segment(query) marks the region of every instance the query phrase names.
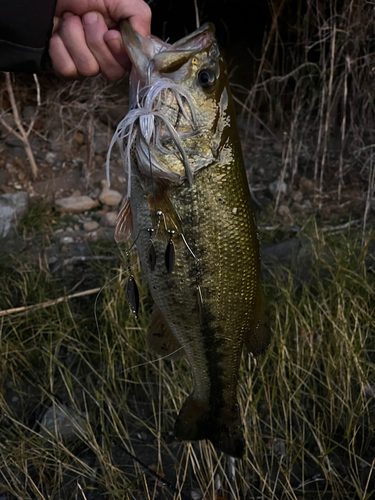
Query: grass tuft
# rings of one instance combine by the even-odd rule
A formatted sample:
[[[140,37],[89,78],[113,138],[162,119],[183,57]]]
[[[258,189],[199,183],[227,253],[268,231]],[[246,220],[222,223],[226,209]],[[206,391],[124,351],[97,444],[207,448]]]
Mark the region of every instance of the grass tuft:
[[[244,459],[235,461],[217,452],[209,442],[181,443],[174,438],[172,430],[176,415],[192,388],[192,377],[186,361],[160,360],[145,348],[145,332],[150,314],[151,302],[137,263],[133,261],[133,270],[140,289],[140,313],[137,321],[130,313],[125,294],[126,260],[122,251],[118,250],[118,267],[109,269],[95,262],[95,275],[108,284],[95,301],[93,297],[79,298],[44,309],[0,318],[1,364],[0,490],[7,493],[7,498],[105,498],[131,499],[182,498],[149,474],[129,456],[129,452],[189,498],[288,499],[367,499],[375,492],[375,401],[374,338],[375,276],[365,265],[365,252],[359,252],[361,236],[349,231],[337,237],[316,229],[309,237],[315,254],[310,281],[302,283],[290,272],[273,270],[265,285],[273,339],[268,351],[259,360],[244,353],[240,374],[239,399],[244,423],[247,449]],[[1,304],[2,308],[51,300],[63,294],[62,286],[41,264],[38,270],[22,261],[13,261],[13,272]],[[99,331],[95,323],[94,302],[95,306]],[[9,277],[9,267],[3,270]]]

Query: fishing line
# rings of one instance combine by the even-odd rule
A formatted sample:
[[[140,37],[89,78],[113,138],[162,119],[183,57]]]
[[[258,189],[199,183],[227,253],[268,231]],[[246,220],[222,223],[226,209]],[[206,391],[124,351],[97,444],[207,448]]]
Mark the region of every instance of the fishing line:
[[[161,360],[167,359],[177,353],[181,350],[186,346],[196,341],[191,341],[180,347],[174,351],[162,357],[132,366],[119,373],[123,374],[138,367],[147,366],[145,365],[154,364]],[[97,302],[100,295],[103,290],[113,281],[120,276],[121,276],[122,272],[120,272],[104,284],[96,296],[94,304],[94,316],[97,330],[99,337],[101,333],[97,316]],[[136,243],[134,242],[128,251],[129,252],[134,245]],[[133,267],[137,264],[135,264],[130,267]]]
[[[153,360],[138,364],[128,368],[121,372],[119,374],[123,374],[133,369],[151,364],[154,364],[159,361],[167,359],[171,356],[183,349],[187,346],[191,344],[197,342],[194,340],[193,342],[193,340],[189,342],[180,347],[171,353],[168,354],[162,357],[157,358]]]
[[[121,276],[122,272],[120,272],[115,276],[104,284],[101,288],[96,296],[94,304],[94,315],[96,326],[98,333],[99,337],[100,335],[100,330],[98,321],[97,316],[97,303],[99,296],[104,289],[105,287],[106,289],[107,285],[120,276]]]
[[[135,456],[133,454],[126,450],[126,448],[114,441],[115,444],[124,452],[140,465],[148,472],[153,476],[159,480],[162,484],[163,487],[166,487],[175,493],[180,496],[181,499],[186,500],[191,500],[186,495],[182,493],[182,491],[177,490],[174,486],[150,468]]]

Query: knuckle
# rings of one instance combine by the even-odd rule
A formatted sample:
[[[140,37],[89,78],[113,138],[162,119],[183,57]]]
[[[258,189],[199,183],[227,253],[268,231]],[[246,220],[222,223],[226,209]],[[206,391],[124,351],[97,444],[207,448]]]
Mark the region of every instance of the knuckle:
[[[152,12],[151,9],[148,4],[144,2],[143,5],[143,17],[147,23],[148,22],[151,21],[152,16]]]
[[[84,77],[90,77],[98,75],[100,71],[99,69],[99,65],[95,62],[89,62],[91,63],[82,64],[78,69],[79,74]]]
[[[107,79],[114,82],[119,80],[123,77],[125,73],[125,69],[124,69],[120,67],[119,68],[115,68],[103,70],[102,71],[103,76]]]

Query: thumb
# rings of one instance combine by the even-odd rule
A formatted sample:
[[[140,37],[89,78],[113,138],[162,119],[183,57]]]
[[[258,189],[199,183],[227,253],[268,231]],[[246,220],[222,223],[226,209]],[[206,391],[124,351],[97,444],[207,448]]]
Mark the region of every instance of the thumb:
[[[145,37],[150,37],[151,32],[150,31],[151,19],[152,15],[150,7],[142,0],[118,0],[114,8],[110,13],[112,18],[117,22],[119,22],[123,19],[128,19],[133,29],[141,35]]]

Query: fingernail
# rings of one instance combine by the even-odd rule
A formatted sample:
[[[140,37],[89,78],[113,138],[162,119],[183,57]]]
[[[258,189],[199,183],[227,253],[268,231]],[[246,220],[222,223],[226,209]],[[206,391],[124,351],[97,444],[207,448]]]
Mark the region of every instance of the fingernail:
[[[93,12],[88,12],[83,16],[83,20],[84,24],[89,25],[91,25],[97,22],[98,18],[98,17],[97,13]]]

